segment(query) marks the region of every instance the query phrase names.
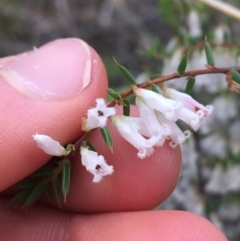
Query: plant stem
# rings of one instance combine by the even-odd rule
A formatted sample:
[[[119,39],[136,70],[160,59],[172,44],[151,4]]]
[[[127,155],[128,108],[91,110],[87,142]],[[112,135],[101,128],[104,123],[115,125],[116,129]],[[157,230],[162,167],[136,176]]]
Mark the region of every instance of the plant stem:
[[[227,74],[231,69],[235,69],[236,71],[240,72],[240,67],[221,68],[213,67],[215,68],[199,69],[201,70],[187,71],[185,72],[182,77],[194,77],[198,75],[211,74]],[[159,84],[173,79],[180,78],[179,74],[175,72],[171,74],[159,77],[155,79],[151,80],[149,80],[137,86],[140,88],[146,88],[150,86],[152,84]],[[79,149],[83,141],[87,139],[92,133],[94,129],[82,135],[80,139],[74,143],[75,150]],[[125,91],[119,96],[123,99],[127,97],[133,93],[132,89],[129,89]],[[108,105],[108,107],[112,107],[116,105],[116,100],[112,100]]]
[[[233,6],[227,3],[223,2],[219,0],[197,0],[204,3],[210,6],[211,7],[223,12],[228,15],[239,20],[240,20],[240,10]]]
[[[198,75],[211,74],[225,74],[232,69],[234,69],[239,72],[240,72],[240,67],[235,67],[237,68],[232,67],[228,68],[219,68],[213,67],[215,68],[199,69],[201,70],[187,71],[185,72],[182,77],[194,77]],[[140,88],[144,88],[148,87],[152,84],[159,84],[173,79],[180,78],[179,74],[175,72],[175,73],[168,75],[162,76],[158,78],[144,82],[144,83],[137,86]],[[127,97],[133,93],[132,89],[128,89],[121,94],[120,95],[123,99]],[[116,101],[114,99],[113,101],[109,103],[108,107],[111,107],[115,105],[116,103]]]

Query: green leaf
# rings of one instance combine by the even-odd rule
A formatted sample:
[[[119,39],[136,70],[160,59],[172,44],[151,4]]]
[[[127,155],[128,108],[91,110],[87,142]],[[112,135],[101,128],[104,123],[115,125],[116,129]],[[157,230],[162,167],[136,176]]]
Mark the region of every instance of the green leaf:
[[[35,180],[31,179],[26,179],[24,180],[23,180],[17,183],[16,186],[19,188],[24,189],[29,188],[33,188],[39,183]]]
[[[233,80],[238,83],[240,84],[240,75],[235,69],[231,69],[231,74],[232,80]]]
[[[121,100],[120,99],[119,93],[118,95],[114,90],[109,88],[108,91],[109,94],[112,98],[113,96],[113,99]]]
[[[85,143],[89,148],[89,150],[91,150],[95,152],[97,152],[93,145],[88,141],[84,141]]]
[[[128,70],[117,62],[115,58],[113,58],[115,63],[116,63],[119,69],[123,75],[129,83],[135,85],[137,84],[134,78]]]
[[[209,66],[214,67],[215,65],[214,57],[212,51],[211,47],[210,46],[206,40],[205,43],[204,47],[207,61],[207,63]]]
[[[6,206],[6,208],[18,206],[20,204],[24,203],[30,194],[31,194],[32,190],[33,189],[25,189],[23,190],[13,197]]]
[[[195,78],[194,77],[190,77],[188,80],[185,90],[185,93],[190,95],[193,89],[195,82]]]
[[[128,99],[124,99],[123,113],[125,116],[129,116],[130,114],[130,103]]]
[[[59,179],[60,178],[54,178],[52,181],[53,186],[54,190],[55,198],[58,203],[60,202],[61,196],[61,183]]]
[[[109,131],[107,127],[102,127],[104,128],[100,128],[101,133],[105,141],[105,142],[110,149],[112,150],[113,144],[111,136]]]
[[[153,83],[151,86],[153,92],[158,93],[159,95],[160,91],[159,93],[159,87],[155,84]]]
[[[43,167],[41,168],[35,172],[31,175],[29,176],[31,177],[35,177],[48,176],[52,174],[53,174],[54,170],[54,167]]]
[[[66,197],[69,191],[70,185],[71,166],[71,164],[69,160],[67,159],[65,159],[62,164],[62,192],[64,196],[65,201],[66,203]]]
[[[187,55],[184,55],[180,62],[178,67],[177,70],[178,74],[181,76],[183,76],[185,72],[187,65]]]
[[[43,191],[46,191],[44,190],[48,187],[47,186],[45,183],[41,182],[33,189],[33,190],[26,200],[25,205],[28,206],[32,205],[33,204],[37,201],[37,199]]]

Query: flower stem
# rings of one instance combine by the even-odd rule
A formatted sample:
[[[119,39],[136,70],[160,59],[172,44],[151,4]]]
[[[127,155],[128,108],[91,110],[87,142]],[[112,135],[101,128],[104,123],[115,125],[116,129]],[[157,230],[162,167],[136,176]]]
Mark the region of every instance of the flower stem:
[[[213,67],[215,68],[199,69],[201,70],[187,71],[185,72],[182,77],[194,77],[198,75],[211,74],[227,74],[231,69],[235,69],[238,72],[240,72],[240,67],[221,68]],[[174,73],[156,78],[152,80],[149,80],[145,82],[142,84],[138,85],[139,88],[146,88],[150,86],[152,84],[158,84],[163,83],[170,80],[180,78],[179,74],[175,72],[176,73]],[[128,89],[121,94],[120,95],[123,99],[127,97],[133,93],[132,89]],[[111,107],[115,105],[116,103],[116,101],[114,99],[113,101],[109,103],[108,107]]]

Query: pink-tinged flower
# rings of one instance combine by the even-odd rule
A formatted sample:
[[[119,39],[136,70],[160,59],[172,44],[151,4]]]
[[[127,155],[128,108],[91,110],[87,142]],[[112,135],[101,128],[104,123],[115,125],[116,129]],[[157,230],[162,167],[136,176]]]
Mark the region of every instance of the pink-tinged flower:
[[[113,124],[117,129],[121,136],[138,150],[138,157],[142,159],[152,154],[154,150],[152,147],[152,142],[143,137],[140,133],[140,128],[146,134],[150,135],[149,134],[147,129],[142,128],[142,125],[144,128],[144,124],[145,123],[141,122],[140,118],[123,116],[119,116],[115,115],[117,116],[111,116],[111,119]]]
[[[150,108],[161,112],[167,119],[175,121],[177,120],[176,110],[180,109],[182,105],[179,101],[172,100],[164,97],[161,95],[150,90],[148,90],[136,87],[137,86],[132,86],[133,91],[137,98],[139,98],[146,102],[146,103]]]
[[[171,130],[168,125],[164,123],[162,124],[159,122],[156,116],[155,111],[148,106],[143,100],[137,97],[136,98],[136,104],[138,107],[140,114],[140,116],[143,122],[148,130],[149,135],[146,136],[150,137],[150,141],[152,141],[153,145],[160,146],[164,144],[166,137],[170,135],[171,131]]]
[[[63,146],[60,145],[60,143],[48,136],[46,135],[37,134],[33,135],[34,140],[36,141],[39,148],[40,148],[46,153],[53,156],[62,156],[66,155],[66,152]]]
[[[189,95],[178,91],[174,89],[168,88],[164,86],[161,87],[166,97],[170,98],[176,101],[180,101],[183,105],[185,107],[190,110],[194,112],[196,112],[199,110],[201,110],[204,114],[205,117],[210,116],[212,112],[213,108],[213,106],[209,105],[205,106],[201,104],[195,100]]]
[[[93,182],[95,182],[96,183],[101,181],[102,177],[106,176],[107,175],[111,175],[113,172],[113,166],[109,166],[106,162],[103,156],[98,154],[97,152],[92,151],[85,147],[81,147],[81,150],[80,150],[82,165],[85,166],[87,171],[94,175]]]
[[[188,130],[187,130],[183,132],[182,131],[177,125],[176,123],[165,118],[160,112],[156,112],[156,116],[158,120],[162,125],[166,124],[171,129],[171,133],[170,133],[169,137],[172,141],[169,143],[172,148],[175,148],[177,145],[182,144],[183,144],[185,140],[189,138],[191,136],[191,132]]]
[[[95,128],[101,127],[105,127],[107,122],[108,117],[115,114],[116,112],[115,108],[111,107],[107,107],[104,99],[100,98],[99,98],[95,100],[97,104],[95,108],[92,108],[88,110],[87,114],[87,118],[82,118],[82,129],[87,132],[88,131]]]

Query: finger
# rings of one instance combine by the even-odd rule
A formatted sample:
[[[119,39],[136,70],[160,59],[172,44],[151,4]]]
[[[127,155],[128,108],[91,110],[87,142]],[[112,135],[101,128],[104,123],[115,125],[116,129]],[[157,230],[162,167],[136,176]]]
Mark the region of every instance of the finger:
[[[216,241],[227,241],[226,237],[214,226],[210,222],[203,218],[187,212],[179,211],[138,212],[124,213],[118,213],[91,215],[78,215],[61,212],[48,208],[37,205],[26,211],[15,209],[0,210],[0,218],[1,222],[0,231],[0,236],[1,240],[15,241],[32,240],[44,241],[73,240],[77,241],[84,240],[88,241],[99,240],[110,241],[114,240],[118,241],[133,240],[149,240],[153,241],[155,240],[168,241],[181,240]],[[3,205],[4,201],[2,201],[1,206]]]
[[[125,211],[131,211],[151,209],[156,206],[168,197],[176,186],[181,168],[181,153],[179,148],[174,149],[170,147],[168,141],[162,148],[156,148],[155,153],[149,157],[142,160],[137,157],[137,150],[122,138],[113,126],[109,123],[109,129],[113,139],[113,153],[105,144],[99,130],[94,131],[89,140],[100,154],[104,156],[109,165],[113,165],[114,169],[114,173],[110,176],[104,177],[102,181],[98,183],[92,183],[93,176],[82,166],[78,150],[75,157],[71,160],[72,168],[70,190],[66,203],[63,200],[61,205],[64,210],[79,212],[102,212]],[[131,115],[137,115],[137,108],[132,106]],[[58,208],[60,206],[55,202],[50,203]],[[49,203],[47,199],[45,203]]]
[[[80,162],[79,156],[75,158],[76,162],[73,162],[73,172],[71,184],[71,190],[68,199],[67,204],[62,206],[67,210],[83,212],[115,211],[120,210],[139,210],[152,208],[165,199],[172,191],[176,184],[181,166],[180,149],[173,150],[167,145],[163,148],[159,149],[154,156],[146,160],[136,160],[136,150],[127,143],[115,132],[116,148],[114,146],[114,156],[106,147],[99,133],[93,134],[93,142],[103,155],[114,165],[115,171],[114,175],[109,177],[108,181],[97,184],[92,184],[91,179],[91,175],[85,171]],[[30,110],[24,112],[33,117],[29,125],[23,124],[24,136],[28,133],[40,132],[49,135],[63,143],[63,140],[71,141],[76,138],[80,131],[79,119],[85,115],[86,110],[82,111],[78,109],[79,103],[71,108],[67,105],[65,110],[61,109],[61,111],[65,111],[69,116],[63,118],[62,113],[58,113],[56,109],[62,107],[63,103],[56,108],[56,101],[47,103],[37,99],[37,102],[31,98],[23,104],[27,106],[33,103],[41,103],[42,109],[40,114],[35,122],[36,117],[35,107],[29,108]],[[47,158],[41,150],[36,150],[36,146],[29,134],[29,139],[23,139],[21,145],[28,148],[16,149],[23,154],[18,156],[17,160],[26,160],[20,168],[13,160],[14,165],[14,169],[8,177],[13,181],[20,175],[26,175],[26,172],[46,161]],[[82,100],[81,96],[86,100],[87,98],[82,91],[77,101]],[[22,139],[23,133],[18,131],[19,139]],[[56,114],[49,116],[46,113]],[[56,123],[55,115],[59,121]],[[13,175],[15,170],[18,175]],[[30,145],[35,147],[29,149]],[[18,65],[15,69],[20,69]],[[34,127],[35,131],[31,131]],[[12,163],[6,164],[4,171],[7,165]],[[8,179],[4,179],[5,183]],[[97,198],[98,202],[94,202]],[[22,108],[27,108],[23,105]],[[70,100],[68,98],[68,105]],[[23,63],[28,66],[25,62]]]
[[[0,61],[0,97],[1,95],[0,108],[1,112],[0,123],[1,142],[0,149],[1,154],[0,165],[0,191],[1,191],[28,175],[48,161],[49,156],[38,148],[31,136],[37,132],[48,135],[60,141],[61,144],[65,144],[74,140],[81,134],[80,120],[85,114],[88,108],[94,105],[96,97],[106,97],[107,81],[106,72],[101,60],[94,50],[85,43],[77,39],[65,39],[52,42],[40,48],[18,56],[5,58]]]
[[[70,191],[67,197],[66,203],[62,199],[61,207],[65,210],[76,212],[97,212],[130,211],[143,210],[152,209],[167,198],[176,186],[181,168],[181,153],[179,148],[173,149],[170,147],[168,141],[162,148],[157,148],[154,154],[148,158],[142,160],[137,157],[137,150],[134,148],[120,136],[112,125],[108,125],[114,141],[113,152],[108,149],[99,131],[95,130],[88,140],[93,144],[97,151],[105,157],[108,163],[114,167],[114,171],[113,175],[104,177],[100,183],[92,183],[93,176],[82,166],[78,150],[75,157],[71,159],[72,167],[70,186]],[[43,197],[43,202],[59,208],[59,204]],[[131,113],[137,116],[137,108],[132,107]]]

